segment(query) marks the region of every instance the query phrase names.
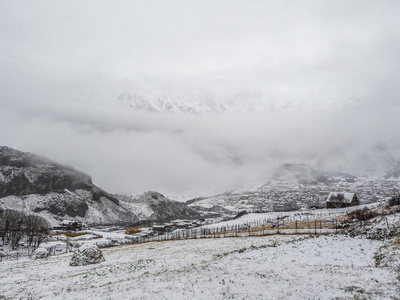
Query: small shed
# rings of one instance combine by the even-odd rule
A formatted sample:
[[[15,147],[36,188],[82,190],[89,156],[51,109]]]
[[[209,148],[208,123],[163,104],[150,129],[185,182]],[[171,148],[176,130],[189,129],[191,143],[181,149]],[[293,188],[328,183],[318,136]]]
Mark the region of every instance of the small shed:
[[[359,205],[360,203],[359,199],[355,193],[343,192],[330,192],[326,201],[326,207],[329,208],[337,208],[353,206]]]

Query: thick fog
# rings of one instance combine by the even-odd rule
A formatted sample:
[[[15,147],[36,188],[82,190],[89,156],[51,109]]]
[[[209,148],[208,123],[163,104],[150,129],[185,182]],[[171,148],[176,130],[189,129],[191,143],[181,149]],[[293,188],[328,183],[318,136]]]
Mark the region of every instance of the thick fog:
[[[0,144],[35,153],[74,167],[91,175],[95,184],[113,193],[139,193],[149,190],[184,193],[195,190],[218,190],[265,182],[275,167],[282,163],[307,163],[316,168],[362,174],[381,174],[398,164],[400,157],[399,115],[400,57],[400,1],[78,1],[4,1],[0,3]],[[151,98],[162,94],[188,101],[194,97],[200,101],[212,98],[223,102],[233,98],[244,108],[248,102],[258,102],[260,110],[249,113],[213,113],[199,114],[142,112],[121,106],[116,99],[122,93],[135,94]]]

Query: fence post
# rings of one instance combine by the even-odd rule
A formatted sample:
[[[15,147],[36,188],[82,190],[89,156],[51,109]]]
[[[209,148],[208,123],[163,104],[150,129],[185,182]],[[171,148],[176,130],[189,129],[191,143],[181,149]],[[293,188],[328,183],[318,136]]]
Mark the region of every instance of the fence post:
[[[315,235],[316,233],[316,225],[317,221],[315,219]]]

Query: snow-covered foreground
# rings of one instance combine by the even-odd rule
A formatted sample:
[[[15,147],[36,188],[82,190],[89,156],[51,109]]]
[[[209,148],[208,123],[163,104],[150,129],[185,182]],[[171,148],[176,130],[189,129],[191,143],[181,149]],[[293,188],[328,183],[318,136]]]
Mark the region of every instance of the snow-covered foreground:
[[[364,297],[371,299],[391,299],[400,295],[400,285],[395,273],[386,268],[376,268],[373,256],[382,242],[341,236],[322,236],[318,237],[298,236],[267,236],[263,237],[213,239],[202,239],[147,243],[106,249],[103,253],[106,261],[100,264],[80,267],[70,267],[71,254],[56,256],[44,260],[4,262],[0,264],[0,298],[13,299],[17,298],[42,299],[243,299],[324,299]]]

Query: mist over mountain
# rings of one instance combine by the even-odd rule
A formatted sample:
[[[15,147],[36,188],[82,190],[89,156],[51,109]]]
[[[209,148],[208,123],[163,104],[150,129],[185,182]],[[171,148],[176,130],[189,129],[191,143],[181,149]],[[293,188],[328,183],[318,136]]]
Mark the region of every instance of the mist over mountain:
[[[306,1],[287,3],[280,1],[255,1],[250,4],[239,1],[226,2],[204,1],[120,1],[116,4],[103,1],[72,2],[61,7],[58,1],[37,1],[32,2],[6,1],[0,6],[0,92],[0,143],[21,151],[41,154],[63,164],[71,165],[92,177],[93,183],[114,194],[141,194],[146,191],[158,191],[164,195],[193,194],[214,191],[223,191],[265,183],[279,165],[287,163],[307,164],[316,169],[354,174],[372,174],[380,176],[397,166],[400,156],[399,116],[400,40],[400,1],[338,1],[324,2]]]
[[[398,165],[397,167],[388,171],[384,176],[385,179],[396,179],[400,177],[400,166]]]
[[[139,194],[149,190],[156,190],[168,196],[193,193],[193,191],[222,191],[265,182],[277,166],[286,163],[305,163],[320,170],[345,172],[356,175],[382,175],[396,166],[399,159],[400,140],[396,132],[398,107],[372,108],[354,103],[321,104],[317,107],[307,105],[295,108],[287,107],[272,111],[207,113],[171,113],[163,111],[157,113],[124,107],[114,101],[101,103],[70,103],[62,105],[51,103],[39,107],[28,104],[13,110],[9,107],[1,111],[1,141],[18,149],[41,154],[68,165],[73,165],[91,175],[94,183],[113,193],[124,194]],[[26,136],[33,136],[37,142],[33,143]]]

